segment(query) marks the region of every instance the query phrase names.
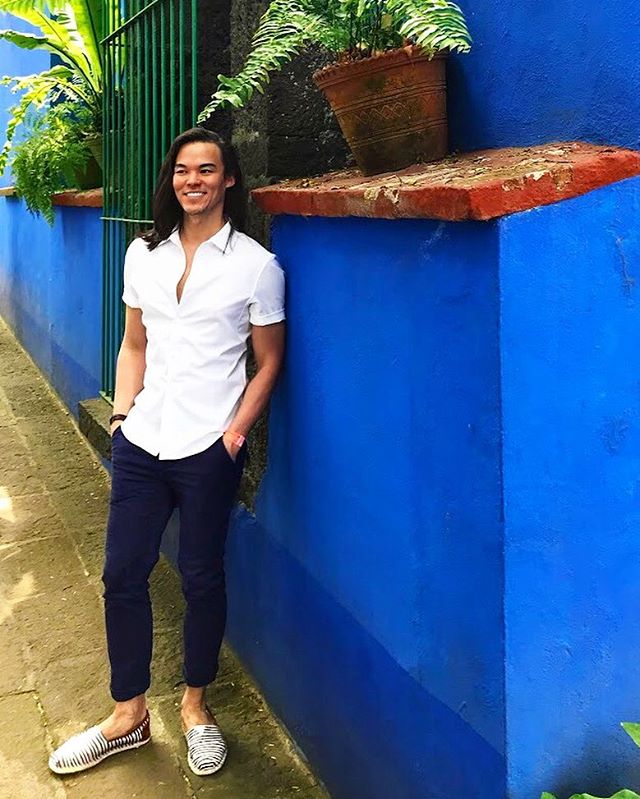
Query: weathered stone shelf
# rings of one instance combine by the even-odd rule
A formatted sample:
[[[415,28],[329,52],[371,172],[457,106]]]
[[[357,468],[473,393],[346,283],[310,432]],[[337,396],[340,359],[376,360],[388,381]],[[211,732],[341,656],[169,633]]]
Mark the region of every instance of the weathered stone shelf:
[[[327,174],[320,177],[294,180],[254,190],[252,196],[257,205],[266,213],[335,217],[351,216],[381,218],[432,218],[452,221],[471,220],[487,220],[571,198],[640,173],[640,151],[576,142],[565,142],[529,147],[494,149],[454,155],[436,163],[415,165],[399,172],[365,177],[356,169]]]
[[[54,194],[52,200],[54,205],[67,206],[88,207],[101,208],[103,204],[103,192],[102,188],[97,188],[88,190],[73,190]]]
[[[103,195],[102,188],[87,190],[73,190],[57,193],[52,196],[52,201],[54,205],[65,206],[90,207],[101,208],[103,203]],[[15,187],[5,187],[0,189],[0,196],[11,197],[16,197]]]

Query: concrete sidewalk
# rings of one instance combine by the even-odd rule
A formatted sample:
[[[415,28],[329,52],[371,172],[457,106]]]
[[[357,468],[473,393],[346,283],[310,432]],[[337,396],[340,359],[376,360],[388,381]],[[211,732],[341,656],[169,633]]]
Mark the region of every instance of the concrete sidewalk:
[[[153,742],[141,750],[117,755],[89,772],[60,779],[46,768],[49,752],[68,736],[98,722],[110,709],[103,628],[100,573],[109,491],[109,477],[68,414],[4,324],[0,320],[0,799],[103,799],[208,797],[223,799],[326,799],[326,793],[296,756],[288,740],[231,653],[225,649],[220,674],[208,697],[229,740],[229,758],[219,775],[199,779],[188,770],[179,719],[182,598],[174,569],[161,560],[151,581],[156,632],[153,681],[150,697]]]

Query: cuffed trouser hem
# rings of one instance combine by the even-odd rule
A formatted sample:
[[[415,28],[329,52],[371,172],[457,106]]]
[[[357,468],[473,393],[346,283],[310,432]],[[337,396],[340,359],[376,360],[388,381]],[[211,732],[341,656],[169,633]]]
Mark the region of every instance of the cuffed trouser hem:
[[[110,691],[113,700],[116,702],[123,702],[128,701],[138,696],[146,694],[151,684],[147,684],[147,686],[138,690],[120,691],[114,690],[112,687]]]

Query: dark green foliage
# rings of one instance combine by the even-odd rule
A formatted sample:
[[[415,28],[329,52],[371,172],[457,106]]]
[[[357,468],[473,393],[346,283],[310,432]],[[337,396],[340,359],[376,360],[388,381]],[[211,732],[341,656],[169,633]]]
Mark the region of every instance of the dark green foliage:
[[[12,169],[15,180],[16,194],[24,199],[30,211],[35,214],[41,214],[49,224],[53,224],[52,193],[64,189],[78,186],[78,176],[86,167],[91,154],[84,140],[87,125],[92,124],[89,110],[79,111],[71,104],[58,104],[40,116],[33,115],[26,120],[28,138],[13,149]]]

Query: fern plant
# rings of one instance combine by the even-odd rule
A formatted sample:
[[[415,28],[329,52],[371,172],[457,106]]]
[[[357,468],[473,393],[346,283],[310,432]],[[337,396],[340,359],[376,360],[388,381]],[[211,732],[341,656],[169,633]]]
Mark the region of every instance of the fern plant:
[[[53,224],[54,218],[52,195],[61,189],[78,187],[80,177],[92,157],[85,138],[86,127],[91,124],[90,111],[68,103],[60,103],[39,114],[32,112],[25,121],[28,137],[13,149],[11,163],[15,184],[16,195],[24,199],[29,210],[35,215],[41,214],[49,224]]]
[[[0,38],[26,50],[43,50],[52,54],[61,62],[39,73],[25,76],[6,76],[0,79],[0,85],[9,86],[12,92],[21,96],[17,104],[10,109],[10,117],[6,131],[6,141],[0,153],[0,175],[5,170],[15,134],[31,109],[41,109],[60,100],[73,102],[89,114],[93,131],[101,131],[103,67],[100,43],[101,37],[102,0],[0,0],[0,12],[5,12],[37,28],[39,33],[25,33],[12,30],[0,30]],[[114,3],[118,0],[106,0]]]
[[[470,49],[471,41],[462,10],[452,0],[273,0],[260,20],[252,41],[250,53],[242,70],[235,76],[218,75],[219,85],[211,100],[199,115],[198,122],[204,121],[218,108],[244,106],[256,91],[263,93],[272,73],[279,70],[310,45],[321,45],[340,61],[360,59],[401,46],[409,40],[431,54],[443,50],[466,52]]]

